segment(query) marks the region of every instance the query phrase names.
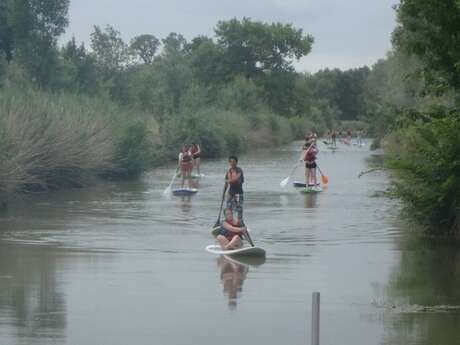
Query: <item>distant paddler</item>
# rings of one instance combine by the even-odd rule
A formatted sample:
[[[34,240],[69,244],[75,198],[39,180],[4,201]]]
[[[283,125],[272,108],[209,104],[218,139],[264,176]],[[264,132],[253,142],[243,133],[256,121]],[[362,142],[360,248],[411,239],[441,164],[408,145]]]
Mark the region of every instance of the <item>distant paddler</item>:
[[[337,134],[337,130],[335,129],[333,129],[331,135],[332,146],[335,147],[337,146],[336,140]]]
[[[193,157],[190,146],[191,145],[185,145],[184,144],[178,157],[178,167],[180,168],[182,180],[181,186],[184,188],[185,182],[185,180],[187,180],[188,188],[192,188],[191,181],[191,175],[193,168]]]
[[[201,148],[199,144],[193,143],[191,146],[191,151],[193,159],[193,163],[194,167],[196,170],[197,176],[200,177],[201,175],[200,171],[201,155]]]
[[[313,187],[317,185],[316,170],[317,166],[316,161],[316,157],[319,152],[316,145],[316,141],[313,135],[309,135],[306,139],[305,144],[303,148],[304,149],[303,154],[303,160],[305,163],[305,182],[308,187]]]

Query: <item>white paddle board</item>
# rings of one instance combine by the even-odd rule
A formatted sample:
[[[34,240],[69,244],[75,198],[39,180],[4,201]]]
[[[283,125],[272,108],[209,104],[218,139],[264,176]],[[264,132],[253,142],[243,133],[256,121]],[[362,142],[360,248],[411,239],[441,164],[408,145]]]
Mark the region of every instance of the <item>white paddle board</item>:
[[[254,256],[265,257],[266,253],[262,248],[258,247],[245,247],[233,250],[225,250],[221,249],[220,245],[208,245],[205,250],[209,252],[210,253],[219,255],[238,256]]]

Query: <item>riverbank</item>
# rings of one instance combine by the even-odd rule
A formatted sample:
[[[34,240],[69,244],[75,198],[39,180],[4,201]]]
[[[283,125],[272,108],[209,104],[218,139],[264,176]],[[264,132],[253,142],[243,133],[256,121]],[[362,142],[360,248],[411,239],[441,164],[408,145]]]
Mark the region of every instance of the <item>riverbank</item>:
[[[201,144],[204,158],[216,158],[231,154],[238,154],[252,149],[277,146],[288,142],[302,135],[305,129],[323,130],[324,124],[319,123],[315,128],[307,118],[297,117],[289,119],[267,112],[260,111],[250,114],[211,107],[196,109],[192,112],[172,115],[160,121],[153,115],[117,105],[107,99],[70,94],[44,92],[28,85],[13,85],[0,92],[0,149],[2,160],[0,168],[0,207],[6,207],[9,199],[25,193],[40,193],[61,189],[77,188],[93,184],[96,179],[126,179],[136,177],[148,169],[175,160],[179,149],[183,143],[197,142]]]

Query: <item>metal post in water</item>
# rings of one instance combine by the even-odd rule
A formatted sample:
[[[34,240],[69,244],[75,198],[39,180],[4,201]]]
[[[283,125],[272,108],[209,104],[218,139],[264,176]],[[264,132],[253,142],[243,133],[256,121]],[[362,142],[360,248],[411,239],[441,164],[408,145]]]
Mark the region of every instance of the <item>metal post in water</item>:
[[[320,293],[315,291],[312,295],[312,336],[311,345],[319,345],[320,325]]]

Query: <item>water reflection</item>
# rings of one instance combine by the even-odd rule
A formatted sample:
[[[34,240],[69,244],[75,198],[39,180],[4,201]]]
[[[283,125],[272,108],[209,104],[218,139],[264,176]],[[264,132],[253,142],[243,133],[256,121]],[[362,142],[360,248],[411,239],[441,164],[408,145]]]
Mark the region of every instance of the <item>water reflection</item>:
[[[304,197],[305,197],[304,202],[304,207],[308,209],[317,208],[317,200],[318,195],[316,194],[305,194]]]
[[[222,256],[217,259],[217,264],[220,269],[220,277],[224,293],[228,299],[228,306],[231,311],[237,308],[237,300],[243,289],[243,284],[249,271],[249,266],[259,266],[265,263],[265,258],[241,258],[237,259],[227,256]]]
[[[460,249],[451,246],[427,244],[425,240],[413,240],[408,243],[406,239],[401,255],[400,263],[393,272],[388,288],[388,300],[383,306],[392,316],[386,322],[390,331],[387,337],[386,344],[392,343],[425,345],[452,344],[452,339],[460,339]]]
[[[11,330],[10,336],[26,339],[40,339],[45,343],[65,338],[66,320],[67,311],[64,291],[58,281],[56,272],[58,264],[54,255],[49,253],[49,249],[39,248],[28,250],[22,247],[6,247],[0,241],[0,320],[6,319]]]

